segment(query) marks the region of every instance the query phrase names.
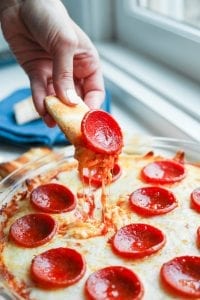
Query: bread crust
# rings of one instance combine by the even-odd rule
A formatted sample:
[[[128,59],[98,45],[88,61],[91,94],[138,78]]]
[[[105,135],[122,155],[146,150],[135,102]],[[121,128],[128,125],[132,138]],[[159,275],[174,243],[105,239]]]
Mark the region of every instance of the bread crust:
[[[45,98],[45,102],[48,113],[51,115],[70,142],[75,145],[79,144],[81,136],[81,122],[85,114],[89,109],[87,105],[80,99],[79,97],[80,101],[77,105],[72,106],[66,105],[60,101],[57,97],[53,96],[49,96]]]
[[[22,167],[25,164],[31,161],[46,155],[54,152],[50,148],[44,147],[38,147],[36,148],[32,148],[14,160],[1,163],[0,164],[0,180],[1,180],[17,169]]]

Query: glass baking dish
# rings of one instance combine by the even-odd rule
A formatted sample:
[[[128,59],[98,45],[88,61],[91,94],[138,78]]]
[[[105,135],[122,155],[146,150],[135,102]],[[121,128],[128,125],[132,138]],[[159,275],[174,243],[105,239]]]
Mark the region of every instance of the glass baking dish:
[[[25,181],[39,175],[44,174],[49,171],[53,170],[60,167],[68,162],[73,162],[74,160],[73,156],[74,152],[73,146],[67,146],[61,150],[57,151],[57,156],[55,159],[55,155],[50,154],[30,162],[26,164],[21,168],[15,171],[9,175],[0,182],[0,211],[12,198],[14,194],[18,192],[22,188]],[[122,151],[126,154],[140,154],[142,155],[152,151],[157,155],[164,155],[165,157],[172,158],[179,152],[184,152],[185,158],[187,162],[198,164],[200,165],[200,143],[191,141],[181,140],[171,138],[157,137],[141,137],[135,136],[131,138],[128,137],[125,142],[125,146]],[[21,299],[10,290],[2,281],[0,275],[0,299]],[[1,213],[0,215],[0,225],[1,223]]]

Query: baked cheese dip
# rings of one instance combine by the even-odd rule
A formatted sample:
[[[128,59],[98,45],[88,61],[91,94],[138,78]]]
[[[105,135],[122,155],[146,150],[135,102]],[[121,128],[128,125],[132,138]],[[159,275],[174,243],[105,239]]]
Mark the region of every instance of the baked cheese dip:
[[[170,158],[159,156],[151,151],[145,155],[134,155],[122,153],[111,171],[112,175],[108,183],[102,185],[102,177],[96,171],[92,172],[84,167],[81,179],[78,170],[78,164],[76,160],[59,164],[57,168],[25,181],[22,187],[14,193],[6,206],[1,209],[1,222],[0,271],[1,279],[7,289],[19,299],[52,300],[81,300],[86,299],[109,300],[149,299],[160,300],[167,299],[200,298],[200,195],[200,166],[186,162],[180,153]]]

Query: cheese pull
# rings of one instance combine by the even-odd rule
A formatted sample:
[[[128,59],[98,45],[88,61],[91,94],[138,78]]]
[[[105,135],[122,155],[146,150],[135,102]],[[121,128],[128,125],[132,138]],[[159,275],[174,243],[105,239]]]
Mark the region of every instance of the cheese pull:
[[[75,145],[79,143],[81,135],[81,123],[84,116],[89,110],[88,106],[84,103],[80,97],[78,97],[79,101],[77,105],[73,106],[66,105],[60,101],[57,97],[53,96],[47,96],[45,99],[46,108],[48,112],[56,122],[65,135],[71,143]]]

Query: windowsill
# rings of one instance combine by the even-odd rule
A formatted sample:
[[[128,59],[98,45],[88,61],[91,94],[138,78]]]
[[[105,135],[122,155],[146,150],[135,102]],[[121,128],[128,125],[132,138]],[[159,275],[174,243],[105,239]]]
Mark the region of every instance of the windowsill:
[[[200,88],[198,84],[190,79],[147,57],[114,43],[98,43],[97,46],[102,60],[104,75],[111,92],[115,95],[114,100],[120,109],[126,110],[131,118],[139,118],[142,120],[144,129],[154,134],[200,141],[200,125],[199,121],[200,117]]]

